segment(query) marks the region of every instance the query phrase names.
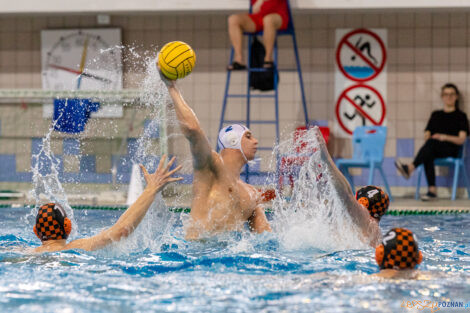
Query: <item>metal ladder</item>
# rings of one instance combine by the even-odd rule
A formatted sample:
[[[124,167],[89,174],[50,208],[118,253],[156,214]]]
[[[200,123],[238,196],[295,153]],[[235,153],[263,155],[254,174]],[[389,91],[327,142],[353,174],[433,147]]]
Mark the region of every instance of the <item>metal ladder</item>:
[[[288,35],[292,36],[294,50],[296,62],[296,68],[279,69],[277,66],[278,62],[278,56],[277,37],[273,49],[275,78],[274,79],[274,91],[267,94],[252,94],[250,87],[251,82],[250,77],[250,72],[265,72],[273,69],[259,68],[251,67],[251,45],[255,36],[263,35],[262,31],[254,33],[243,33],[248,39],[247,78],[246,94],[229,93],[230,84],[232,71],[228,69],[219,127],[219,131],[227,124],[245,124],[249,129],[251,124],[271,124],[275,126],[275,144],[279,145],[279,120],[278,77],[277,72],[292,72],[296,71],[298,74],[305,122],[308,126],[309,121],[304,89],[301,67],[298,51],[293,20],[290,7],[289,0],[286,0],[288,9],[289,19],[288,27],[284,30],[279,30],[276,36]],[[251,103],[251,98],[274,98],[275,114],[274,120],[253,120],[250,113]],[[234,120],[226,119],[226,113],[227,103],[229,98],[246,98],[246,120]],[[244,171],[245,181],[249,183],[250,172],[247,164]],[[271,151],[274,147],[259,146],[257,150],[264,150]],[[231,51],[229,64],[233,64],[234,50],[232,46]],[[250,14],[252,11],[252,6],[250,1]]]

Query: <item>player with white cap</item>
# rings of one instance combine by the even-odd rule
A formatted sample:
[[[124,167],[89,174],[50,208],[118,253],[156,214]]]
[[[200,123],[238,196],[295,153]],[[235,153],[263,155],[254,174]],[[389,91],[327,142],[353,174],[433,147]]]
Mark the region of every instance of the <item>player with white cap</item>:
[[[228,231],[238,231],[243,229],[246,221],[251,231],[259,233],[266,231],[272,231],[261,205],[263,200],[260,191],[240,179],[240,174],[244,165],[255,158],[258,142],[249,129],[242,125],[234,124],[220,130],[218,138],[219,153],[213,150],[195,114],[185,101],[176,86],[174,81],[167,81],[166,83],[183,133],[190,143],[190,148],[193,158],[194,177],[193,186],[193,196],[190,214],[191,218],[186,228],[186,238],[192,240],[201,238]]]

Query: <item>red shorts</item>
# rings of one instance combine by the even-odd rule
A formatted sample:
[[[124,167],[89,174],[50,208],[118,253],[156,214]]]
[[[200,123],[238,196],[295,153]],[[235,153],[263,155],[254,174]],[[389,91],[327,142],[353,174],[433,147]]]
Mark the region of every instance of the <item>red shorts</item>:
[[[249,16],[256,25],[256,32],[263,30],[263,18],[267,15],[275,13],[280,15],[282,20],[282,24],[279,30],[283,30],[288,27],[289,19],[287,4],[286,0],[268,0],[263,3],[259,12],[254,14],[249,14]]]

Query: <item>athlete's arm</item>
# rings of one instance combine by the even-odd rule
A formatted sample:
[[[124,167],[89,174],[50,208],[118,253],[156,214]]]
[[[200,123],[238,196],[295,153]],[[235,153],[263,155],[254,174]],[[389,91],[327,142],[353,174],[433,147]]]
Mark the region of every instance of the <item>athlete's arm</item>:
[[[194,159],[194,167],[198,169],[208,167],[212,161],[212,150],[209,142],[201,127],[199,122],[194,112],[184,100],[174,81],[167,81],[167,85],[169,93],[173,101],[176,114],[178,120],[182,131],[186,138],[189,140],[191,152]]]
[[[142,170],[147,184],[146,188],[136,201],[125,211],[113,226],[92,237],[88,238],[79,239],[71,242],[64,247],[64,250],[75,249],[81,249],[89,251],[100,249],[113,242],[118,241],[130,235],[143,219],[158,192],[168,183],[181,180],[183,178],[175,178],[170,176],[181,168],[181,165],[170,171],[170,167],[175,161],[174,157],[170,160],[167,166],[164,165],[167,156],[164,155],[161,159],[157,169],[153,174],[149,174],[145,168],[141,165]]]
[[[252,215],[248,220],[250,230],[257,233],[261,233],[265,231],[271,232],[272,230],[268,221],[267,220],[263,206],[257,206]]]
[[[372,219],[367,209],[364,208],[354,197],[348,182],[344,176],[335,165],[328,152],[322,135],[320,131],[316,128],[316,137],[320,145],[321,156],[331,175],[331,181],[338,195],[341,199],[354,224],[360,228],[365,239],[370,246],[374,247],[379,243],[381,236],[380,229],[377,222]]]

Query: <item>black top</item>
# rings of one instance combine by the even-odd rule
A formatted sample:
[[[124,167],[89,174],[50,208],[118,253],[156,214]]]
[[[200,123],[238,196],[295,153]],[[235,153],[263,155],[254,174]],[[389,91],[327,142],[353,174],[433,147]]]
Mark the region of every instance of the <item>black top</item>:
[[[442,110],[438,110],[433,112],[425,130],[431,132],[431,135],[438,133],[450,135],[454,136],[458,136],[460,131],[465,131],[468,137],[469,131],[469,125],[468,121],[467,116],[463,111],[457,110],[447,113]]]

